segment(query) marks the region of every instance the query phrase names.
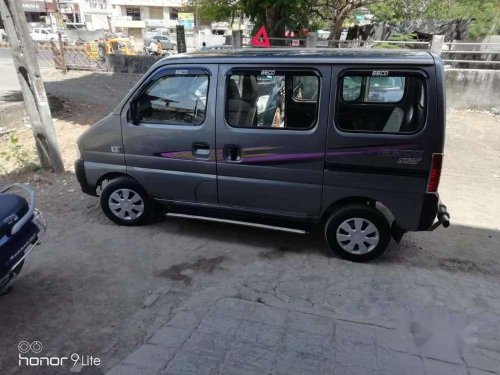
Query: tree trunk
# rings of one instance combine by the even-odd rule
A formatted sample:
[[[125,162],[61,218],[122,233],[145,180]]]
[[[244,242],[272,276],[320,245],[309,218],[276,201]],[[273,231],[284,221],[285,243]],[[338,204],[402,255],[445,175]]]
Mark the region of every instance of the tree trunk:
[[[345,17],[343,18],[336,18],[332,19],[332,25],[330,29],[330,37],[329,35],[330,42],[330,46],[333,47],[338,47],[339,43],[338,41],[340,38],[342,30],[342,25],[345,19]]]
[[[30,36],[21,0],[0,0],[0,12],[7,35],[9,39],[16,70],[22,91],[25,107],[30,120],[39,158],[42,168],[51,169],[58,174],[64,172],[64,168],[57,142],[48,101],[38,65],[34,44]]]
[[[351,11],[356,8],[353,4],[349,4],[337,10],[332,14],[329,41],[330,39],[330,47],[338,47],[339,43],[337,42],[340,38],[343,24],[346,19]]]

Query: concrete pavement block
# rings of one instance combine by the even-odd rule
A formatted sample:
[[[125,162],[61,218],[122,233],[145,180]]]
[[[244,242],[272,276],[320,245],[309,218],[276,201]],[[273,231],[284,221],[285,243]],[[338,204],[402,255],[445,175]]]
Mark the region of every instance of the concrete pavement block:
[[[158,375],[160,371],[154,370],[150,370],[140,369],[131,365],[120,364],[118,365],[113,367],[113,368],[106,372],[106,375]]]
[[[377,363],[376,348],[375,346],[370,344],[348,343],[340,344],[336,341],[335,362],[336,365],[341,364],[344,368],[357,367],[362,367],[366,369],[377,369],[378,365]]]
[[[424,360],[425,371],[426,375],[467,375],[467,371],[465,367],[455,364],[429,359]]]
[[[266,348],[258,347],[250,344],[242,343],[234,344],[227,356],[223,368],[236,367],[253,371],[261,371],[261,373],[267,373],[271,371],[277,355],[277,353]]]
[[[495,371],[500,373],[500,352],[496,350],[490,350],[485,348],[477,347],[465,347],[463,353],[463,357],[465,361],[469,366],[488,371]]]
[[[185,329],[192,330],[196,329],[199,325],[201,321],[202,317],[200,313],[189,311],[187,312],[178,312],[167,324],[167,326],[177,328],[181,328]]]
[[[187,329],[175,328],[166,326],[162,328],[156,333],[153,336],[148,342],[149,344],[160,345],[160,346],[176,348],[177,349],[181,347],[182,345],[190,335],[192,331]]]
[[[170,375],[215,375],[219,373],[220,361],[195,353],[186,352],[180,351],[170,362],[166,370],[161,374]]]
[[[409,354],[418,354],[418,350],[412,335],[406,330],[402,328],[400,329],[389,329],[376,327],[373,328],[375,335],[375,342],[377,346],[383,348],[396,351],[405,352]]]
[[[282,344],[282,339],[284,331],[284,327],[277,326],[251,321],[245,321],[241,327],[237,332],[236,337],[236,342],[243,342],[254,345],[273,349],[277,351]]]
[[[245,319],[265,323],[271,325],[279,326],[283,326],[287,318],[288,312],[287,310],[271,307],[260,303],[254,302],[250,310],[245,317]]]
[[[214,312],[221,315],[229,316],[235,318],[244,318],[252,306],[253,302],[237,298],[223,298],[216,303],[212,310]]]
[[[314,356],[309,354],[292,351],[286,351],[279,354],[276,366],[276,374],[281,375],[298,375],[321,374],[327,375],[333,373],[333,358],[325,360],[325,358]]]
[[[174,348],[167,349],[163,347],[157,345],[145,344],[140,347],[135,351],[128,356],[123,360],[123,364],[127,365],[132,365],[138,368],[148,370],[159,371],[163,369],[171,358],[174,356],[175,352]]]
[[[209,335],[216,335],[225,337],[228,339],[232,337],[236,334],[237,329],[242,327],[244,321],[238,318],[227,316],[222,315],[211,312],[204,318],[197,331],[198,332]]]
[[[345,345],[353,345],[357,344],[366,345],[374,345],[375,341],[375,337],[373,327],[369,325],[365,324],[351,322],[341,321],[336,320],[335,329],[335,342],[341,347]]]
[[[195,332],[186,342],[183,346],[181,350],[186,351],[200,355],[202,357],[210,358],[218,360],[221,360],[225,357],[226,353],[230,348],[230,342],[219,336],[203,334],[204,333]]]
[[[308,333],[291,329],[287,329],[284,338],[284,345],[286,350],[305,353],[328,359],[333,358],[334,350],[334,346],[333,335],[327,336]]]
[[[377,348],[377,362],[378,368],[383,374],[390,375],[398,375],[402,374],[409,375],[421,375],[425,374],[422,360],[418,356],[389,350],[381,348]]]
[[[292,311],[288,314],[287,327],[292,329],[316,334],[328,336],[333,334],[334,326],[334,320],[330,318]]]

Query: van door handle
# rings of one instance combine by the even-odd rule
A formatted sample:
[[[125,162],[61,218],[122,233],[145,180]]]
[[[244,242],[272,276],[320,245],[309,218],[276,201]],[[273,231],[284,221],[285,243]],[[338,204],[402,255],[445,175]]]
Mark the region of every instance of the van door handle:
[[[206,159],[210,158],[210,146],[208,143],[204,142],[194,142],[192,148],[192,153],[194,157],[198,158],[202,158]]]
[[[223,156],[224,160],[231,162],[239,162],[242,160],[242,156],[241,147],[236,145],[225,145],[223,149]]]

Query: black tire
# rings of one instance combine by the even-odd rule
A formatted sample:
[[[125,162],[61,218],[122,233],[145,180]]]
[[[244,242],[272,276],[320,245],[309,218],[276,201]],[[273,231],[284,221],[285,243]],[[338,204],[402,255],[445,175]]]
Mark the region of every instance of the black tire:
[[[103,189],[100,198],[101,207],[107,217],[117,224],[127,226],[138,226],[148,224],[155,221],[158,216],[158,206],[148,195],[142,187],[134,180],[128,177],[125,176],[112,179]],[[115,214],[110,206],[110,198],[114,193],[118,193],[123,189],[131,191],[139,196],[142,201],[142,213],[137,215],[138,208],[131,203],[129,206],[130,215],[125,209],[125,217],[121,218]],[[136,215],[138,217],[132,217]]]
[[[325,237],[331,249],[340,256],[346,259],[356,262],[364,262],[372,260],[384,253],[390,241],[390,226],[385,216],[377,209],[371,206],[360,204],[350,204],[340,208],[329,217],[325,225]],[[378,237],[378,244],[364,242],[362,237],[355,237],[359,232],[355,226],[358,222],[362,224],[360,230],[368,230],[368,222],[374,225],[379,236],[376,236],[376,232],[367,233],[368,241],[375,241]],[[337,231],[339,231],[339,236],[353,236],[353,240],[340,241],[337,237]],[[342,224],[344,226],[349,225],[354,232],[348,233],[343,229],[338,229]],[[354,244],[351,252],[344,249],[352,243]],[[354,218],[364,219],[355,223]],[[355,242],[360,241],[361,245]],[[371,245],[375,247],[370,249]],[[363,250],[369,251],[364,253]]]

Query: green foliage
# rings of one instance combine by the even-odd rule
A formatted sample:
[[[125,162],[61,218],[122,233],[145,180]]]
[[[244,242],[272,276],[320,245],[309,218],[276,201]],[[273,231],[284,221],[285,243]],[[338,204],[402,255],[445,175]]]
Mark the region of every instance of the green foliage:
[[[241,2],[238,0],[191,0],[190,3],[196,10],[198,16],[204,21],[208,23],[214,21],[226,21],[237,15],[242,11]]]
[[[20,169],[25,170],[35,171],[39,169],[39,165],[35,163],[34,153],[27,150],[19,143],[19,139],[16,133],[13,132],[8,136],[6,149],[0,152],[0,158],[8,162],[13,162],[14,166]]]
[[[403,21],[425,19],[429,20],[474,19],[469,29],[469,36],[473,39],[488,35],[500,34],[500,0],[407,0],[403,2],[399,0],[383,0],[385,1],[369,6],[370,11],[374,14],[377,20],[382,21],[394,22]]]
[[[481,37],[487,35],[493,35],[500,34],[500,0],[449,0],[440,2],[436,0],[430,4],[427,11],[426,18],[451,19],[460,19],[473,18],[474,20],[469,29],[469,35],[472,39]]]
[[[401,45],[392,44],[384,42],[382,43],[377,43],[372,46],[372,48],[385,49],[400,49],[404,47]]]

